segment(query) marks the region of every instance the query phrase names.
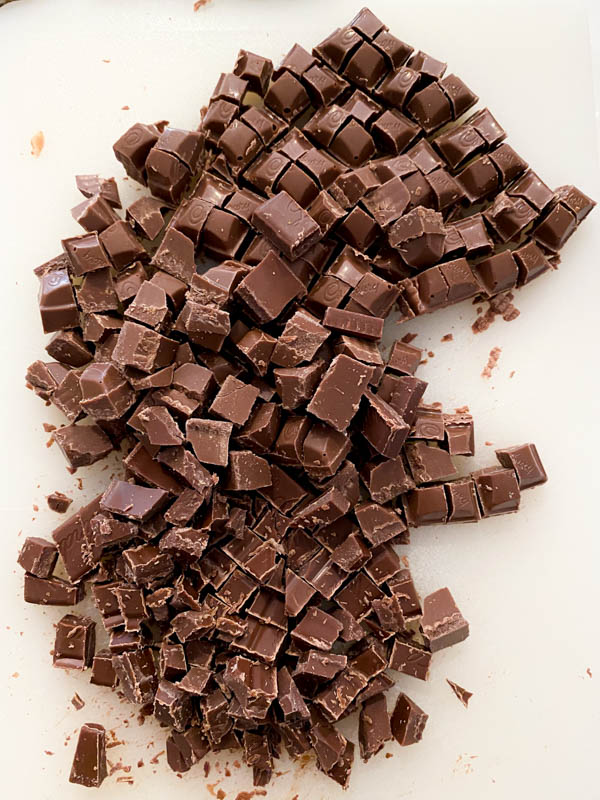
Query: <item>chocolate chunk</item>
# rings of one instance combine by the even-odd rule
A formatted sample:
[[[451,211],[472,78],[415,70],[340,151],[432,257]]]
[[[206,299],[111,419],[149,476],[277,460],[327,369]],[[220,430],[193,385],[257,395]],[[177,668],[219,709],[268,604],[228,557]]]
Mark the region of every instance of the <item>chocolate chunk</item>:
[[[115,687],[119,682],[112,663],[112,655],[108,649],[104,649],[97,652],[93,658],[90,682],[95,685],[110,687]]]
[[[310,608],[299,623],[295,626],[291,632],[292,638],[312,647],[315,647],[321,650],[330,651],[343,626],[333,617],[317,608]]]
[[[262,458],[249,451],[234,451],[229,454],[229,467],[225,487],[230,491],[250,491],[272,485],[271,471],[268,462]]]
[[[101,507],[109,512],[119,514],[138,521],[146,521],[164,505],[168,496],[166,491],[162,489],[153,489],[119,480],[114,480],[105,492],[100,502]]]
[[[191,720],[192,712],[192,701],[190,695],[180,689],[175,684],[163,679],[159,682],[154,699],[154,704],[153,709],[154,715],[160,723],[171,726],[178,732],[185,730]]]
[[[363,503],[355,507],[355,514],[363,534],[373,546],[380,544],[403,534],[406,530],[406,525],[393,509],[370,502],[372,503]]]
[[[405,449],[407,459],[411,472],[416,484],[444,481],[457,477],[457,471],[448,452],[438,447],[433,446],[424,441],[407,442]]]
[[[430,524],[443,523],[447,521],[448,515],[448,506],[443,486],[434,485],[415,488],[402,496],[402,502],[405,512],[407,524],[411,527],[417,527]]]
[[[446,433],[444,416],[440,407],[420,405],[417,409],[410,435],[414,438],[442,441],[444,440]]]
[[[172,730],[167,738],[166,743],[167,762],[173,771],[180,773],[186,772],[196,763],[205,756],[209,749],[209,743],[200,728],[194,726],[181,733]]]
[[[142,648],[112,656],[112,664],[119,681],[120,688],[129,702],[141,705],[153,702],[158,682],[152,650],[148,648]]]
[[[95,622],[90,618],[67,613],[58,623],[56,629],[56,635],[53,653],[53,665],[58,668],[83,670],[91,665],[95,647]]]
[[[398,697],[394,710],[391,717],[391,724],[393,736],[400,745],[404,746],[416,743],[422,739],[423,732],[428,718],[428,715],[405,694],[401,693]]]
[[[285,638],[285,633],[281,630],[273,626],[265,624],[257,620],[248,620],[246,632],[241,636],[237,638],[235,643],[237,647],[250,654],[258,657],[269,663],[274,662]]]
[[[516,473],[512,468],[491,467],[486,469],[480,470],[472,475],[484,517],[518,511],[520,503],[520,491]]]
[[[39,578],[32,574],[26,573],[24,577],[24,598],[25,602],[38,605],[46,605],[69,606],[75,605],[83,599],[84,589],[82,584],[75,585],[55,577]]]
[[[426,644],[432,652],[448,647],[462,641],[469,636],[469,625],[460,612],[448,588],[442,588],[424,598],[423,605],[423,615],[420,622],[420,626]]]
[[[112,451],[113,446],[107,435],[96,425],[74,425],[60,428],[53,432],[53,439],[57,444],[71,467],[75,468],[92,464],[103,458]]]
[[[210,407],[211,412],[236,425],[243,425],[249,418],[255,402],[259,394],[259,390],[252,386],[243,382],[232,376],[228,376],[221,387]]]
[[[303,310],[297,310],[287,322],[282,333],[277,340],[271,356],[272,362],[278,366],[287,367],[295,367],[306,361],[311,361],[321,346],[329,336],[329,332],[320,324],[318,320],[309,313]]]
[[[366,391],[367,407],[362,422],[361,432],[370,445],[379,453],[387,458],[397,458],[409,433],[409,427],[397,411],[377,395]]]
[[[315,221],[285,191],[281,191],[255,210],[252,216],[252,221],[256,228],[278,247],[288,259],[293,260],[309,249],[314,244],[319,241],[322,235],[321,230]]]
[[[468,414],[444,414],[443,418],[448,451],[452,455],[466,455],[470,456],[474,455],[474,425],[472,416]]]
[[[52,536],[57,545],[59,553],[68,576],[73,583],[77,582],[92,569],[94,565],[89,554],[89,541],[91,533],[90,524],[91,520],[99,510],[100,497],[97,497],[70,517],[52,532]]]
[[[88,363],[93,357],[91,352],[85,344],[81,336],[75,331],[59,331],[53,335],[50,341],[46,347],[46,351],[50,357],[63,364],[73,367],[80,367]]]
[[[529,444],[496,450],[496,455],[501,465],[506,468],[512,468],[516,474],[519,488],[521,490],[545,483],[547,480],[547,476],[534,444],[530,443]]]
[[[467,709],[469,701],[473,694],[456,683],[446,678],[446,681],[456,696],[464,706]]]
[[[481,513],[474,481],[468,477],[467,479],[450,482],[445,484],[445,488],[448,505],[448,522],[477,522],[481,517]]]
[[[127,320],[121,329],[113,355],[115,362],[122,366],[131,366],[147,373],[155,371],[171,364],[174,358],[176,349],[176,342],[161,335],[139,324]]]
[[[322,378],[307,408],[308,411],[339,431],[345,430],[358,410],[361,398],[372,374],[372,369],[355,360],[343,355],[338,355],[333,360],[327,371]]]
[[[386,698],[382,693],[365,701],[362,706],[359,719],[359,740],[361,756],[365,762],[381,750],[386,742],[392,739],[391,721],[387,709]]]
[[[18,558],[19,565],[29,574],[38,578],[43,579],[51,578],[58,556],[56,545],[44,539],[36,537],[27,537],[20,551]]]
[[[79,314],[75,299],[72,285],[66,268],[51,271],[41,275],[38,298],[40,314],[44,332],[48,333],[79,326]]]
[[[377,503],[383,504],[406,492],[414,487],[414,483],[407,472],[403,459],[400,455],[395,459],[379,458],[365,464],[361,472],[361,476],[373,500]]]
[[[71,770],[69,777],[69,782],[87,787],[100,787],[103,781],[107,777],[106,742],[106,733],[103,726],[95,723],[87,723],[81,727],[79,734]]]
[[[420,206],[411,210],[391,226],[388,237],[391,245],[396,248],[406,262],[414,268],[422,269],[437,263],[443,255],[445,240],[445,229],[441,215],[434,211]]]
[[[397,637],[394,641],[389,664],[390,668],[422,680],[426,680],[428,676],[431,659],[431,652],[413,642],[405,641]]]
[[[366,339],[372,341],[380,341],[383,333],[383,319],[367,314],[350,311],[332,307],[328,307],[325,312],[323,323],[325,327],[340,333]]]

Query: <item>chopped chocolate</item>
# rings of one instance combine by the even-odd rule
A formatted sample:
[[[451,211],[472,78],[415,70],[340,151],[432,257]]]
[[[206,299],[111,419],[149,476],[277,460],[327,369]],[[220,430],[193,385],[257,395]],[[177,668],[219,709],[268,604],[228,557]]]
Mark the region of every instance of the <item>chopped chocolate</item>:
[[[234,376],[229,375],[223,383],[209,409],[213,413],[236,425],[242,425],[248,421],[255,402],[259,394],[259,390],[253,386],[245,383]]]
[[[405,746],[416,743],[421,740],[428,717],[429,716],[404,693],[400,693],[391,717],[391,725],[393,736],[400,745]]]
[[[472,474],[477,494],[484,517],[501,514],[514,512],[519,509],[520,501],[520,494],[519,483],[515,471],[511,468],[492,467],[481,470]]]
[[[361,398],[372,374],[372,368],[344,355],[337,355],[322,378],[307,408],[309,412],[339,431],[345,430],[358,410]]]
[[[545,483],[547,480],[547,476],[534,444],[530,443],[529,444],[496,450],[496,455],[501,465],[506,468],[512,468],[516,474],[519,488],[521,490]]]
[[[112,656],[112,664],[119,682],[120,688],[129,702],[141,705],[153,702],[158,682],[153,654],[151,648],[140,648]]]
[[[103,781],[107,777],[106,740],[106,733],[103,726],[95,723],[87,723],[81,727],[79,734],[71,770],[69,777],[69,782],[87,787],[100,787]]]
[[[83,670],[91,666],[95,648],[95,622],[91,618],[79,616],[72,614],[67,614],[58,623],[56,629],[56,635],[53,653],[53,666],[62,668]]]
[[[90,683],[101,686],[105,686],[113,688],[117,685],[118,679],[112,663],[112,655],[108,649],[102,649],[96,653],[93,659]]]
[[[96,425],[79,425],[75,424],[57,429],[53,432],[52,437],[59,447],[71,467],[75,468],[92,464],[103,458],[114,449],[112,443],[106,434]]]
[[[388,713],[386,699],[383,694],[378,694],[365,701],[362,706],[359,719],[359,740],[361,756],[365,762],[381,750],[386,742],[392,739],[392,733],[390,717]]]
[[[426,644],[432,652],[453,645],[466,639],[469,634],[469,625],[460,612],[448,588],[443,588],[424,598],[423,605],[423,615],[420,622],[421,630]]]
[[[18,563],[25,571],[31,575],[41,579],[46,579],[51,578],[58,558],[58,551],[55,544],[44,539],[36,537],[27,537],[20,551],[18,558]]]
[[[73,606],[80,602],[85,594],[83,584],[73,584],[56,577],[40,578],[27,572],[24,577],[24,602],[41,605]]]
[[[473,694],[456,683],[450,680],[451,679],[446,679],[446,681],[456,696],[464,706],[467,709],[469,701]]]

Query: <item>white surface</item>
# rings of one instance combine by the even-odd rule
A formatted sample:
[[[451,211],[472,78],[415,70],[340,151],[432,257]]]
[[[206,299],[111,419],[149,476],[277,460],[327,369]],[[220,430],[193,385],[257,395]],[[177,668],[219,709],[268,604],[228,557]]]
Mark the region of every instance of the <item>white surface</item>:
[[[376,796],[421,800],[531,797],[558,800],[572,794],[595,800],[600,796],[596,780],[600,684],[597,490],[598,412],[598,209],[565,249],[562,268],[517,294],[521,316],[509,325],[500,321],[475,338],[469,329],[476,312],[467,303],[402,328],[420,333],[416,344],[436,352],[421,372],[433,387],[427,396],[451,408],[468,403],[477,421],[477,466],[494,463],[494,446],[536,441],[551,478],[546,486],[524,494],[521,513],[471,526],[436,527],[415,531],[408,555],[422,594],[448,584],[473,629],[468,642],[437,655],[428,684],[400,676],[398,682],[431,716],[421,745],[403,749],[393,743],[367,765],[357,761],[347,798]],[[74,676],[51,668],[52,626],[65,611],[23,605],[22,574],[13,561],[25,535],[47,536],[60,519],[45,508],[45,495],[57,488],[76,498],[73,510],[96,493],[111,472],[101,465],[78,471],[84,486],[80,492],[56,447],[46,449],[42,421],[60,423],[62,416],[22,387],[26,365],[44,354],[31,268],[59,252],[59,238],[79,232],[68,211],[79,199],[71,176],[77,173],[123,174],[112,158],[111,144],[132,121],[167,118],[180,127],[194,126],[220,71],[229,69],[242,46],[278,60],[295,39],[310,47],[356,11],[359,4],[337,1],[214,0],[194,14],[191,0],[67,1],[22,0],[0,9],[0,108],[4,109],[0,151],[3,296],[0,339],[4,396],[2,482],[3,515],[0,652],[3,722],[0,732],[1,781],[4,790],[26,798],[81,798],[83,790],[67,783],[76,730],[85,721],[102,722],[127,744],[108,751],[111,760],[133,765],[134,787],[105,781],[102,797],[207,798],[220,788],[233,800],[239,790],[252,788],[249,771],[242,767],[226,778],[222,754],[206,780],[200,766],[178,781],[161,757],[157,766],[148,762],[163,747],[164,733],[150,720],[140,729],[130,708],[107,691],[88,686],[88,675]],[[509,132],[509,140],[551,186],[573,182],[600,200],[587,15],[574,3],[541,9],[533,3],[423,2],[370,2],[395,34],[443,59],[479,93]],[[287,764],[268,790],[269,799],[341,797],[340,789],[311,769]],[[467,712],[445,684],[447,676],[475,693]],[[499,364],[489,382],[479,376],[493,346],[503,348]],[[39,160],[30,156],[30,137],[42,129],[46,144]],[[75,711],[69,701],[75,690],[87,701],[83,711]],[[139,189],[130,182],[122,184],[124,200],[130,201]],[[439,343],[447,331],[455,335],[452,343]]]

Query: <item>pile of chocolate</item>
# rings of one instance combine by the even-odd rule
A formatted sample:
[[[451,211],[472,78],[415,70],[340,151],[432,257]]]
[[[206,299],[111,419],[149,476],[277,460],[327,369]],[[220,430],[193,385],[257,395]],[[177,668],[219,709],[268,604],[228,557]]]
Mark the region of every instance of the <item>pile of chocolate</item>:
[[[63,240],[63,253],[39,267],[41,317],[52,361],[31,364],[26,377],[32,389],[63,412],[69,423],[52,434],[72,469],[90,464],[121,447],[125,474],[51,533],[54,542],[29,537],[21,553],[27,603],[73,606],[89,587],[109,643],[96,653],[94,620],[69,613],[58,623],[53,664],[68,669],[91,669],[91,683],[118,688],[131,703],[151,704],[158,720],[168,726],[167,751],[170,767],[183,773],[208,752],[240,747],[259,787],[268,784],[282,747],[293,757],[314,749],[319,769],[346,787],[355,749],[336,727],[338,720],[358,710],[360,755],[367,761],[393,737],[403,746],[420,740],[428,716],[402,692],[390,714],[384,693],[395,683],[390,670],[425,680],[433,652],[466,639],[469,627],[446,587],[420,600],[406,563],[394,546],[408,544],[410,529],[434,523],[469,522],[518,510],[521,491],[547,480],[534,444],[498,451],[498,464],[460,478],[452,457],[473,455],[473,421],[468,413],[444,414],[439,404],[422,403],[426,383],[415,376],[422,352],[399,339],[385,359],[379,347],[387,314],[396,309],[402,321],[470,297],[490,298],[528,283],[556,265],[560,249],[595,204],[572,185],[551,191],[506,142],[504,130],[486,108],[463,118],[478,98],[445,64],[397,39],[367,8],[309,52],[296,43],[276,70],[268,59],[241,50],[232,73],[221,75],[197,132],[171,128],[165,123],[133,125],[113,146],[128,175],[150,189],[119,217],[121,205],[115,180],[79,175],[76,184],[86,199],[72,211],[86,233]],[[93,725],[83,728],[71,780],[97,786],[106,773],[103,729]],[[68,581],[54,574],[59,555]]]

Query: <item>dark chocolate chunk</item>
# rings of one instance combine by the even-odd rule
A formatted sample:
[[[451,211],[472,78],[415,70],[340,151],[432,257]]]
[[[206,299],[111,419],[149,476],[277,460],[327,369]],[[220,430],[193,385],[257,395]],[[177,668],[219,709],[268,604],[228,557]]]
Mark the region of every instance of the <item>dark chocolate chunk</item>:
[[[87,723],[80,728],[72,766],[69,778],[69,782],[87,787],[100,787],[103,781],[107,777],[106,740],[106,733],[103,726],[95,723]]]
[[[53,666],[62,668],[84,670],[91,665],[95,648],[95,622],[90,618],[67,613],[58,623],[56,629],[56,635],[53,653]]]
[[[405,746],[416,743],[422,739],[423,732],[428,718],[428,715],[408,697],[405,693],[401,693],[398,697],[391,719],[391,724],[393,736],[400,745]]]
[[[44,539],[36,537],[27,537],[20,551],[18,558],[18,563],[25,571],[31,575],[41,579],[51,579],[58,556],[58,552],[55,544]]]

